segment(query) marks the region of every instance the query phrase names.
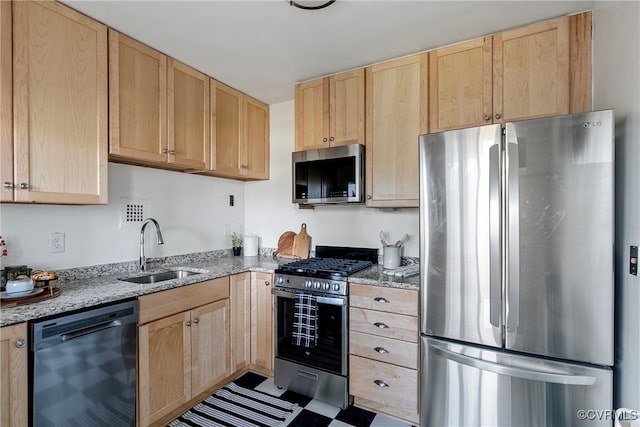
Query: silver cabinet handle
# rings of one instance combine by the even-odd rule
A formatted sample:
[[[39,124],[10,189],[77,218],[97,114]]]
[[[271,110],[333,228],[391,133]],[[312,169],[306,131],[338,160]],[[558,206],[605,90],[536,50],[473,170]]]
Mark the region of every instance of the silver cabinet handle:
[[[390,327],[384,323],[380,322],[375,322],[373,325],[378,328],[383,329],[387,329]]]
[[[496,113],[495,116],[495,118],[499,120],[499,119],[503,118],[502,117],[501,113]]]
[[[329,141],[334,141],[334,137],[332,135],[329,139]]]
[[[165,154],[169,153],[168,152],[168,150],[169,149],[166,148],[162,149],[162,153]]]
[[[187,321],[186,324],[187,327],[190,327],[191,325],[191,321]]]
[[[270,282],[268,281],[266,281],[264,282],[265,286],[269,286],[270,284]]]
[[[371,200],[372,198],[372,196],[371,195],[367,195],[367,199]]]
[[[193,323],[198,324],[199,323],[199,319],[197,318],[193,320]]]
[[[374,380],[373,382],[378,386],[382,388],[386,388],[390,387],[389,384],[381,380]]]
[[[483,116],[483,118],[486,122],[487,121],[491,119],[491,115],[489,114],[487,114]]]
[[[25,341],[23,340],[17,340],[15,346],[18,348],[23,348],[25,345]]]
[[[12,182],[4,182],[3,185],[4,188],[8,189],[12,189],[14,186]]]
[[[385,303],[385,304],[390,302],[390,301],[383,297],[377,297],[373,299],[375,300],[373,301],[381,303]]]
[[[176,151],[174,150],[172,150],[170,151],[169,152],[170,155],[175,155],[176,153]]]
[[[374,349],[377,353],[382,354],[388,354],[389,352],[388,350],[382,347],[375,347]]]
[[[20,185],[20,189],[26,190],[29,189],[29,184],[27,183],[21,183]]]
[[[323,139],[323,142],[327,142],[327,138],[325,136]]]

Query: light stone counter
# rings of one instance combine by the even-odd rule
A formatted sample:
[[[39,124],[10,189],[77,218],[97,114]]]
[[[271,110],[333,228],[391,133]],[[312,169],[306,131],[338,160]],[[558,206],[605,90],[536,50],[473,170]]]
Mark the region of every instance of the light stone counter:
[[[353,283],[406,289],[413,290],[419,290],[420,286],[419,276],[417,276],[406,278],[401,278],[391,275],[384,274],[382,265],[378,264],[349,276],[349,283]]]
[[[39,302],[10,308],[0,308],[0,327],[53,315],[56,315],[137,297],[143,295],[230,275],[250,271],[273,273],[278,265],[292,261],[291,259],[272,258],[270,250],[261,250],[261,255],[252,257],[231,256],[229,250],[167,257],[155,260],[146,273],[138,273],[136,262],[127,262],[63,270],[56,272],[60,275],[55,286],[63,290],[60,296]],[[384,275],[381,266],[375,265],[350,277],[349,282],[414,289],[419,287],[417,278],[401,279]],[[173,269],[181,269],[195,271],[201,274],[149,284],[139,284],[118,280],[123,277],[139,276]]]

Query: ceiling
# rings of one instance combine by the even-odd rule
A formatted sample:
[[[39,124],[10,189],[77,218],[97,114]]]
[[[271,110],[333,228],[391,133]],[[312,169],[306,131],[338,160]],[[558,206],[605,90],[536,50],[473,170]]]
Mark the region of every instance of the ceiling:
[[[594,1],[460,1],[338,0],[326,9],[308,11],[292,7],[287,0],[264,0],[258,1],[226,0],[193,1],[175,0],[155,1],[63,0],[64,3],[229,85],[269,104],[292,100],[294,83],[442,46],[550,18],[592,9]]]

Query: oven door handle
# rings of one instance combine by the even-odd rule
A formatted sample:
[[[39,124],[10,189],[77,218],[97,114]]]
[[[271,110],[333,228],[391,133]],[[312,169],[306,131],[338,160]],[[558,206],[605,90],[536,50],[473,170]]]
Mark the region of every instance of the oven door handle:
[[[334,297],[318,296],[316,301],[320,304],[323,304],[339,306],[347,306],[347,297]],[[271,294],[276,296],[291,299],[295,299],[295,293],[293,292],[283,290],[275,288],[272,288]]]

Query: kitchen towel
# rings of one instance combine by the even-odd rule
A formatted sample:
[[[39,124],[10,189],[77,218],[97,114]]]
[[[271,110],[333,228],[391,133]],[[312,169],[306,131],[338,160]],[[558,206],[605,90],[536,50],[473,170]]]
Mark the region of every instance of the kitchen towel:
[[[314,295],[303,293],[296,293],[295,297],[294,312],[294,319],[292,338],[292,344],[295,345],[310,348],[315,347],[318,339],[318,314],[317,299]]]

